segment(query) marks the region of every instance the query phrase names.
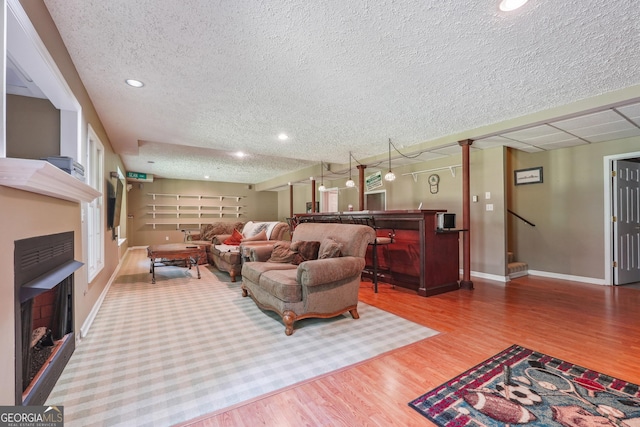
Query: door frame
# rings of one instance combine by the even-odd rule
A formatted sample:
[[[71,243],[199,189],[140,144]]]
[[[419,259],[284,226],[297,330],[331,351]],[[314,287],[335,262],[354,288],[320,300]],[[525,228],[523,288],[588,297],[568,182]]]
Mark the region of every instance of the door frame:
[[[613,181],[611,175],[613,168],[613,162],[616,160],[624,160],[626,159],[640,157],[640,151],[632,152],[606,156],[603,157],[604,179],[604,257],[604,285],[614,285],[613,280],[613,257],[614,253],[613,248],[613,229],[611,219],[613,212],[612,206],[613,200]]]

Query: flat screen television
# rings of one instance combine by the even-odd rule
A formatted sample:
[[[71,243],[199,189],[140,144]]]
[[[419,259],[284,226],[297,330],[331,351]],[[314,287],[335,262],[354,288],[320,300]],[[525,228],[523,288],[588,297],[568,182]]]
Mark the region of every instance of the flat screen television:
[[[107,229],[114,229],[118,227],[120,223],[122,200],[124,196],[124,187],[122,181],[118,179],[115,187],[108,179],[107,184]]]

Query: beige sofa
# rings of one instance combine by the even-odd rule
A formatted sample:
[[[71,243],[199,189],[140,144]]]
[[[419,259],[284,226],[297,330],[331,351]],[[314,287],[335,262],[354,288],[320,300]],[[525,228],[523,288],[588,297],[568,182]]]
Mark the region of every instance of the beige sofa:
[[[327,318],[337,316],[348,311],[354,319],[358,319],[357,305],[361,273],[365,265],[365,255],[368,244],[374,242],[375,234],[373,228],[363,225],[328,223],[306,223],[298,225],[292,238],[290,252],[295,254],[294,246],[298,248],[305,242],[320,242],[318,251],[321,258],[329,251],[338,256],[303,261],[298,266],[287,262],[274,262],[274,245],[279,254],[286,252],[281,250],[285,246],[280,244],[254,247],[250,249],[250,260],[242,265],[242,295],[251,297],[259,307],[276,312],[281,316],[285,325],[285,335],[291,335],[294,329],[293,324],[298,320],[311,317]],[[287,258],[282,256],[277,259],[281,261]]]
[[[201,226],[200,230],[196,231],[191,231],[185,236],[185,240],[190,243],[196,244],[204,248],[206,252],[206,256],[199,259],[199,264],[204,264],[208,263],[213,265],[213,260],[211,250],[215,240],[219,236],[230,236],[233,232],[234,229],[241,231],[244,226],[244,222],[214,222],[209,224],[205,224]]]
[[[243,235],[243,240],[238,244],[225,244],[224,242],[232,237],[232,233],[226,234],[221,234],[214,236],[209,255],[210,264],[214,265],[218,270],[229,273],[232,282],[235,282],[237,277],[240,273],[242,265],[242,256],[244,248],[248,248],[252,246],[267,244],[277,241],[288,239],[288,233],[289,229],[286,223],[277,221],[271,222],[259,222],[249,221],[241,227],[236,229]],[[256,240],[246,240],[248,239],[258,239]]]

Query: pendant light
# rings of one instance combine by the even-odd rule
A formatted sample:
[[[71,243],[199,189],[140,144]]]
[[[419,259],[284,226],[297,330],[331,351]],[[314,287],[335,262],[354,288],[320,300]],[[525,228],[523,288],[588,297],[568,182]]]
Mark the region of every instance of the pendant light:
[[[389,155],[388,159],[389,159],[388,163],[389,167],[389,171],[387,173],[384,178],[385,180],[390,182],[395,180],[396,178],[395,174],[392,172],[391,167],[391,140],[389,137]]]
[[[350,151],[349,153],[349,180],[345,183],[346,187],[351,188],[355,187],[355,183],[352,179],[351,171],[352,173],[351,163],[352,155]]]
[[[323,168],[323,163],[321,160],[321,184],[318,189],[321,193],[322,192],[326,191],[326,187],[324,186],[323,179],[323,172],[324,166]]]

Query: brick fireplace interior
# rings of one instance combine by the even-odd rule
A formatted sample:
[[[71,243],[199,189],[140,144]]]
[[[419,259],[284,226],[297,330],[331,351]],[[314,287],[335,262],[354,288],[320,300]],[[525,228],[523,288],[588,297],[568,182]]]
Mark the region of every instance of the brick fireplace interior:
[[[16,405],[43,405],[75,349],[75,340],[73,316],[73,302],[74,272],[84,264],[73,259],[74,251],[74,233],[70,231],[61,233],[34,237],[15,241],[14,261],[16,334],[15,332],[16,369],[15,382]]]

